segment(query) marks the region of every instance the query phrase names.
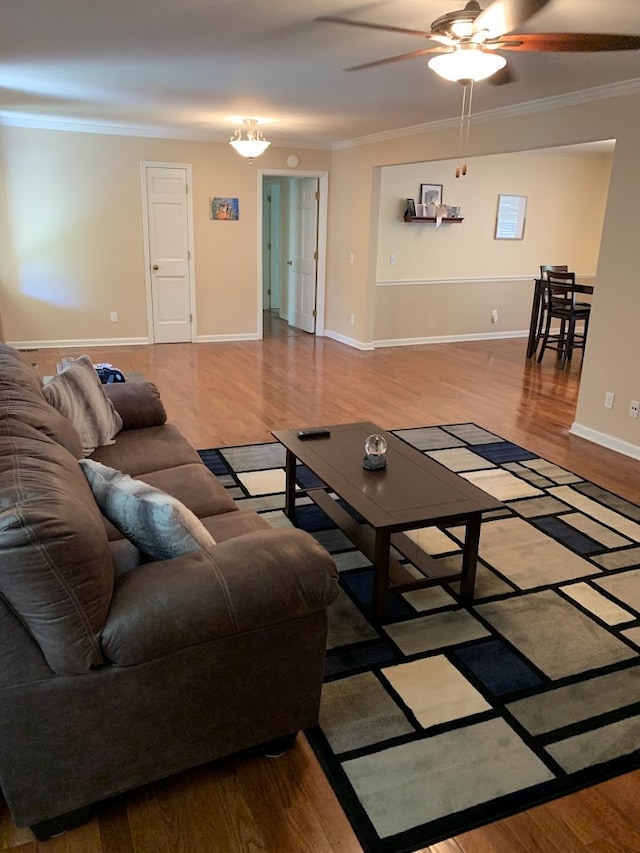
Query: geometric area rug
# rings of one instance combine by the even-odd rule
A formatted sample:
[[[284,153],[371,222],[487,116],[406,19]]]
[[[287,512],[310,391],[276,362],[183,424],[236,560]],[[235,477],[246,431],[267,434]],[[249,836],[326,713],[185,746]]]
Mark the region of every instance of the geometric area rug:
[[[640,507],[472,423],[394,430],[396,436],[502,501],[505,507],[483,516],[474,602],[461,603],[458,582],[391,597],[383,626],[371,625],[372,565],[303,492],[319,482],[303,465],[298,466],[297,522],[332,553],[340,572],[340,595],[329,610],[329,632],[319,726],[305,733],[364,850],[373,853],[412,851],[640,766]],[[291,524],[284,514],[285,451],[277,442],[200,451],[203,459],[242,508],[258,510],[274,527]],[[414,542],[437,560],[443,573],[460,571],[463,530],[454,526],[422,530]]]

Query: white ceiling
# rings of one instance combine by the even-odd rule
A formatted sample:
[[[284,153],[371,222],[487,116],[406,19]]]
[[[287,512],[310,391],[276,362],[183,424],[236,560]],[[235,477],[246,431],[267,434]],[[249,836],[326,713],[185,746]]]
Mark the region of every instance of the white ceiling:
[[[276,145],[328,147],[339,142],[458,116],[461,104],[461,86],[443,81],[428,69],[424,57],[349,74],[345,67],[433,45],[417,37],[314,22],[315,17],[329,14],[425,30],[437,16],[464,6],[464,0],[374,0],[359,3],[342,0],[3,0],[0,33],[0,123],[61,123],[65,126],[130,129],[143,135],[166,135],[180,138],[227,139],[234,128],[233,116],[263,117],[272,121],[265,134]],[[475,85],[474,113],[629,80],[640,80],[640,53],[632,52],[586,54],[508,53],[508,60],[518,79],[514,83],[499,87],[484,83]],[[524,29],[537,32],[612,32],[640,34],[640,1],[630,0],[552,0]]]

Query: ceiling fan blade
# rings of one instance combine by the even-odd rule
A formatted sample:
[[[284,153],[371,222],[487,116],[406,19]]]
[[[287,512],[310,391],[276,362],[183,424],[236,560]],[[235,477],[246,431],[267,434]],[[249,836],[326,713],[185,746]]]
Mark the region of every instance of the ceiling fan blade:
[[[426,38],[432,38],[431,33],[424,31],[368,22],[360,21],[334,16],[322,16],[315,19],[316,22],[324,22],[341,24],[364,28],[380,30],[410,35],[420,36]]]
[[[417,50],[407,53],[393,56],[383,59],[361,64],[343,69],[349,72],[362,70],[382,65],[390,64],[418,57],[427,54],[444,52],[444,49],[440,47],[434,47]]]
[[[473,23],[473,33],[485,32],[490,40],[511,32],[521,26],[546,5],[550,0],[493,0],[493,2],[476,17]]]
[[[488,47],[504,50],[543,52],[586,52],[636,50],[640,49],[640,36],[617,34],[571,33],[529,33],[523,34],[511,33],[503,40],[497,39],[489,42]]]
[[[492,85],[497,86],[505,85],[513,82],[516,80],[516,76],[508,63],[502,68],[488,78],[487,77],[487,82]]]

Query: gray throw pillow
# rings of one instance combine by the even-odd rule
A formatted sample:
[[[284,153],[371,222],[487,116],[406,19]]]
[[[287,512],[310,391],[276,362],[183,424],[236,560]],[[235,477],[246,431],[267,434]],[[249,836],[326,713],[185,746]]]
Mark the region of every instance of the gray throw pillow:
[[[53,377],[49,383],[43,386],[42,392],[47,402],[68,419],[79,434],[84,455],[88,456],[99,446],[113,443],[114,436],[122,429],[123,421],[106,395],[89,356],[83,355],[77,359],[62,373]]]
[[[169,559],[216,545],[215,541],[195,514],[175,498],[160,490],[115,469],[93,460],[84,459],[79,462],[92,490],[95,500],[103,514],[140,550],[156,559]]]

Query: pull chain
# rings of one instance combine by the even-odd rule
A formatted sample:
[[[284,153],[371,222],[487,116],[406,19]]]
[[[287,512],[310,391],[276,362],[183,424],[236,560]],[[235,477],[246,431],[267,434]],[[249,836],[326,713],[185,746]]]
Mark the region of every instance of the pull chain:
[[[459,140],[459,150],[458,163],[456,169],[456,179],[467,174],[467,165],[466,160],[468,149],[470,130],[473,92],[473,80],[462,81],[463,89],[463,96]]]

